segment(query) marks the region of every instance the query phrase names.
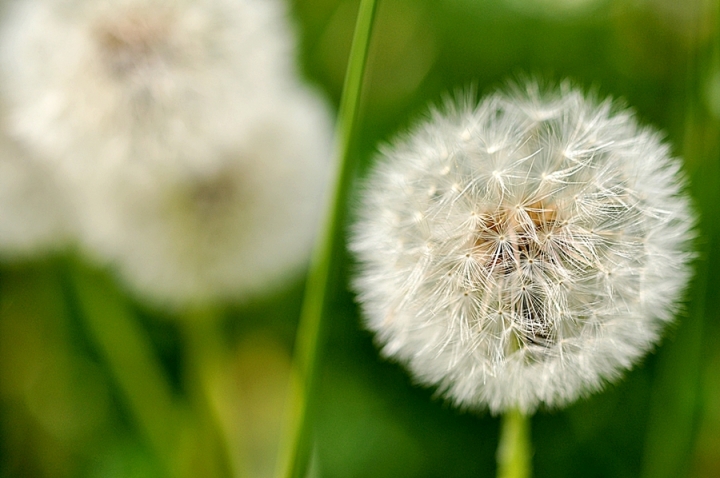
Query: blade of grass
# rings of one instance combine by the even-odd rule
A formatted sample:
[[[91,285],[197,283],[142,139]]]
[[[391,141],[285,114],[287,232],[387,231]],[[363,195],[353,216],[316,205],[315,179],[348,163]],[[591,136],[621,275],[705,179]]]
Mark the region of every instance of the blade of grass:
[[[288,417],[286,423],[285,441],[278,464],[278,477],[297,478],[304,477],[307,469],[312,440],[309,419],[318,366],[318,345],[334,257],[339,246],[334,240],[342,227],[348,188],[355,167],[351,150],[358,123],[358,110],[377,0],[361,0],[344,83],[336,129],[336,175],[323,226],[313,256],[308,276],[305,295],[297,333],[294,355],[294,377],[291,384],[288,406]]]

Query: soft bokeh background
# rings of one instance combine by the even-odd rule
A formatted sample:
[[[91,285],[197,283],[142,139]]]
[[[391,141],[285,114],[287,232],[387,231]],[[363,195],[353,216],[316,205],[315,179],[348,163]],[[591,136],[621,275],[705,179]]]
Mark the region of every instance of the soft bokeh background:
[[[378,142],[388,140],[449,93],[473,86],[481,95],[527,73],[553,82],[569,77],[583,88],[623,99],[643,121],[665,131],[675,153],[683,157],[692,195],[700,215],[697,272],[676,326],[668,330],[661,346],[617,384],[562,411],[540,411],[532,420],[535,477],[720,477],[720,301],[720,212],[720,39],[717,1],[705,0],[380,0],[356,151],[361,161],[360,176],[367,170]],[[142,437],[105,360],[89,334],[68,280],[68,259],[57,257],[0,266],[0,477],[162,477],[157,457]],[[464,477],[493,476],[499,420],[489,415],[457,411],[433,395],[433,391],[417,387],[400,367],[379,358],[370,334],[364,331],[351,293],[345,288],[353,260],[342,256],[323,342],[313,470],[322,477]],[[303,284],[300,277],[289,287],[227,310],[223,324],[223,341],[213,395],[236,465],[249,477],[272,476],[281,428],[284,399]],[[293,9],[301,35],[301,61],[308,79],[338,103],[358,0],[294,0]],[[176,321],[136,303],[134,310],[177,395],[184,395],[184,344]]]

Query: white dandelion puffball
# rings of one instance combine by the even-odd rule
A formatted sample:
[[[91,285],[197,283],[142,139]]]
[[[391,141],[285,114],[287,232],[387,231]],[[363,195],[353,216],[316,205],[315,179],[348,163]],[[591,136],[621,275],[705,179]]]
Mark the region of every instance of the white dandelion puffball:
[[[210,302],[241,300],[296,278],[308,259],[318,225],[330,169],[332,119],[326,104],[306,89],[298,88],[295,92],[268,103],[263,111],[256,111],[254,124],[241,133],[245,140],[227,155],[224,168],[214,173],[186,178],[157,177],[151,182],[116,181],[111,177],[94,185],[90,201],[83,210],[83,230],[81,236],[86,250],[97,260],[114,266],[125,281],[138,296],[158,306],[174,309],[205,305]]]
[[[361,206],[350,243],[360,263],[355,285],[368,327],[375,333],[385,355],[406,365],[420,384],[433,385],[457,406],[500,413],[512,408],[529,414],[540,406],[559,407],[595,391],[623,374],[658,341],[664,325],[672,320],[689,277],[694,221],[679,164],[654,130],[639,126],[631,113],[617,108],[611,101],[591,101],[566,84],[552,94],[532,83],[490,96],[477,105],[466,101],[437,113],[380,153],[379,164],[366,183]]]
[[[11,132],[42,157],[59,164],[64,172],[83,181],[121,169],[136,168],[141,176],[147,168],[185,170],[190,174],[209,174],[223,167],[218,161],[224,150],[233,148],[237,130],[252,122],[254,109],[288,84],[296,81],[292,33],[282,1],[273,0],[29,0],[17,2],[5,16],[0,45],[0,78],[9,106],[8,121]]]

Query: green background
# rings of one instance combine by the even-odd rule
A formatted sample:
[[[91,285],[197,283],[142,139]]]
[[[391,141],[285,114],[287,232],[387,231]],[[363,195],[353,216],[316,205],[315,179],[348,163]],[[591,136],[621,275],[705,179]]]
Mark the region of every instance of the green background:
[[[368,170],[378,143],[390,140],[448,95],[474,87],[480,96],[519,78],[530,76],[553,83],[569,78],[580,88],[620,99],[635,110],[640,121],[663,130],[676,155],[683,157],[693,199],[699,215],[696,273],[677,323],[667,331],[662,344],[616,384],[561,411],[542,410],[532,418],[533,464],[536,477],[719,477],[720,465],[720,258],[717,254],[720,181],[720,7],[714,1],[633,0],[380,0],[371,50],[355,152],[360,160],[359,178]],[[162,477],[158,458],[146,442],[84,320],[71,286],[69,260],[63,256],[2,265],[0,280],[0,477]],[[493,477],[499,425],[497,417],[453,409],[429,389],[417,387],[401,367],[380,358],[346,286],[354,261],[341,256],[322,342],[313,472],[322,477]],[[283,401],[303,285],[300,277],[281,291],[226,309],[222,323],[224,406],[241,469],[250,477],[272,476],[282,421]],[[300,37],[299,59],[308,80],[322,90],[334,106],[338,104],[358,1],[296,0],[292,6]],[[147,335],[176,396],[187,394],[184,378],[186,345],[176,321],[167,314],[133,303],[143,334]]]

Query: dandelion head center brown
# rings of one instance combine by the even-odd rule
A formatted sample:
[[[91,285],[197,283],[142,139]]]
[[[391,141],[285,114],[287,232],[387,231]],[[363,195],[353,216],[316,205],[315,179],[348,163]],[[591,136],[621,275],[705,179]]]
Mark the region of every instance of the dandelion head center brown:
[[[498,294],[501,298],[500,309],[503,319],[511,322],[515,340],[509,344],[511,348],[544,347],[554,344],[553,321],[546,311],[546,298],[542,288],[533,283],[537,276],[536,270],[549,261],[553,261],[545,244],[561,226],[556,209],[549,202],[537,201],[526,205],[503,206],[491,212],[480,215],[475,232],[471,256],[481,264],[485,274],[492,277],[492,282],[502,287],[507,278],[512,275],[522,277],[522,285],[518,291]]]
[[[145,67],[161,61],[169,49],[169,39],[171,31],[171,19],[168,12],[130,10],[113,18],[105,18],[98,22],[94,32],[96,41],[104,61],[111,74],[118,77],[123,77]]]

